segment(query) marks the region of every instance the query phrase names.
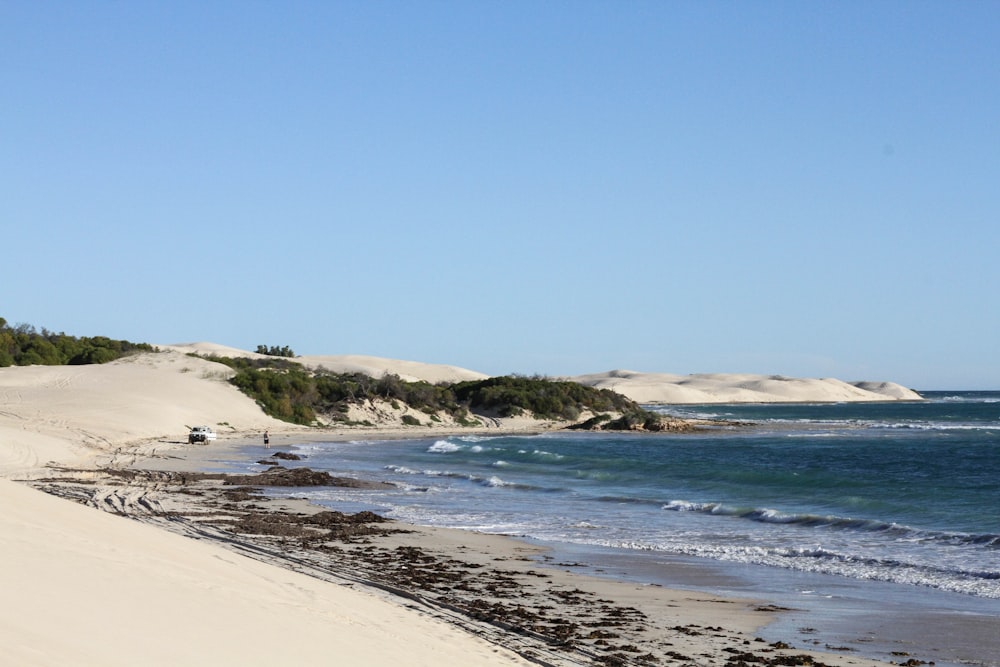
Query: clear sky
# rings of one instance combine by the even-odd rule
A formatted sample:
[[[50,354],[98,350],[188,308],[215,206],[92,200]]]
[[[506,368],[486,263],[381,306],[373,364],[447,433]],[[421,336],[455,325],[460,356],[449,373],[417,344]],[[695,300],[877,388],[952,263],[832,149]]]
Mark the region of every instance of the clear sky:
[[[0,317],[53,330],[163,344],[204,340],[252,350],[259,344],[288,345],[300,354],[361,354],[456,365],[492,374],[575,374],[623,368],[654,373],[741,372],[896,381],[918,389],[1000,388],[1000,3],[992,1],[756,2],[591,1],[265,2],[43,2],[3,0],[0,4]]]

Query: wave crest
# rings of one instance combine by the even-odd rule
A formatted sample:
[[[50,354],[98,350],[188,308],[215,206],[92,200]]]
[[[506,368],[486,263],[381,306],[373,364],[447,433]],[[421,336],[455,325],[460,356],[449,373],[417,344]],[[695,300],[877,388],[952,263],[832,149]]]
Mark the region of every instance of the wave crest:
[[[974,545],[983,547],[1000,549],[1000,534],[976,534],[922,530],[896,523],[877,520],[829,515],[803,514],[787,513],[768,508],[744,508],[727,506],[721,503],[702,503],[679,500],[673,500],[661,506],[663,510],[683,512],[692,512],[731,517],[765,523],[801,526],[807,528],[818,528],[888,534],[897,538],[917,541],[936,542],[958,545]]]

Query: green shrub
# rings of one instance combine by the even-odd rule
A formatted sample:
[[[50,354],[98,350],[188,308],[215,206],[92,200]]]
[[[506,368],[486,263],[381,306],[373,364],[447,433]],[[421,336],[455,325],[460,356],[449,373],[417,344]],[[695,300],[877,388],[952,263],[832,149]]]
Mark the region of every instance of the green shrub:
[[[290,347],[286,345],[281,347],[273,346],[258,345],[256,349],[256,353],[270,356],[285,357],[291,358],[296,356]]]
[[[637,404],[623,396],[609,390],[590,387],[574,382],[553,380],[539,377],[503,376],[477,381],[469,381],[456,384],[453,388],[456,397],[474,409],[478,408],[493,411],[503,418],[528,413],[542,419],[576,420],[584,410],[595,412],[619,412],[641,410]]]
[[[154,351],[153,346],[145,343],[134,343],[124,340],[114,340],[103,336],[89,337],[81,337],[69,336],[64,333],[54,333],[43,328],[40,332],[30,325],[22,324],[13,327],[9,326],[4,318],[0,318],[0,367],[16,365],[73,365],[106,363],[133,353],[143,351]]]

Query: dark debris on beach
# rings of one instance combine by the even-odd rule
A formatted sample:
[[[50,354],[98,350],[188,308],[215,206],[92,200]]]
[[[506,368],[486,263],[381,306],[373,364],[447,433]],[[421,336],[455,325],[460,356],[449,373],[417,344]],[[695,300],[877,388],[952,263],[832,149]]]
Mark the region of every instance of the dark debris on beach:
[[[648,666],[655,665],[738,667],[794,666],[827,667],[806,654],[787,653],[787,644],[769,645],[758,639],[752,649],[745,637],[718,627],[683,626],[657,627],[642,610],[601,598],[592,592],[554,582],[551,572],[522,563],[504,565],[501,558],[488,565],[392,540],[411,531],[371,511],[349,514],[331,510],[300,512],[261,494],[261,486],[366,485],[371,483],[302,468],[290,469],[274,466],[259,474],[247,475],[110,469],[78,475],[64,469],[61,475],[33,483],[42,490],[201,539],[211,539],[246,555],[329,580],[374,587],[419,604],[422,609],[465,628],[540,665]],[[689,655],[690,637],[711,638],[719,648],[714,655]]]

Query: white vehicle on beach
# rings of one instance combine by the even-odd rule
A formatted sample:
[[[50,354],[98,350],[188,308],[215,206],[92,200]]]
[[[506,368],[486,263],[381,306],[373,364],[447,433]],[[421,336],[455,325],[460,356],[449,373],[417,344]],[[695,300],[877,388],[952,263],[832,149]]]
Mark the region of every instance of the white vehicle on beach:
[[[189,444],[193,444],[197,442],[204,443],[216,439],[216,433],[208,426],[196,426],[191,428],[188,438]]]

